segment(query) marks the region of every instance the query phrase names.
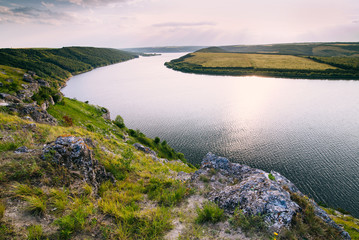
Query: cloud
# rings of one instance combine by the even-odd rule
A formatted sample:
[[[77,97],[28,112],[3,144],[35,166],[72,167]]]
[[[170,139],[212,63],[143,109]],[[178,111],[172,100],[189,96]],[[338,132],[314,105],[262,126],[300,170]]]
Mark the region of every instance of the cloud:
[[[45,2],[41,2],[41,3],[44,7],[50,9],[48,8],[53,8],[55,5],[52,3]]]
[[[178,28],[185,27],[197,27],[208,26],[212,26],[216,25],[215,23],[211,22],[165,22],[167,23],[154,24],[151,26],[156,27],[174,27]]]
[[[9,23],[26,23],[33,22],[38,23],[53,24],[57,24],[63,20],[69,20],[72,18],[67,14],[49,10],[50,9],[40,9],[32,7],[25,6],[21,6],[10,8],[11,7],[0,6],[0,23],[8,22]]]
[[[97,6],[106,5],[114,3],[121,3],[133,1],[134,0],[58,0],[63,2],[67,2],[80,6]]]
[[[358,24],[359,24],[359,20],[355,20],[351,23]]]

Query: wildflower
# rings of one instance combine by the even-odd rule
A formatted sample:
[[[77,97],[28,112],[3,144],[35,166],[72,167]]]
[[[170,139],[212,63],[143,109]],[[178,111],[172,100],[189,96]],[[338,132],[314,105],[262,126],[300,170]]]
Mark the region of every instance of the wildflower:
[[[276,232],[274,232],[274,235],[278,236],[278,233]]]

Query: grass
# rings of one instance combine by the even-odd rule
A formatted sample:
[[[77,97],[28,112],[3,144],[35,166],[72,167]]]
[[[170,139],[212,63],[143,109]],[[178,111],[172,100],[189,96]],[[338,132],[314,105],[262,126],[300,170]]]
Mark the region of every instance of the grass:
[[[22,79],[25,72],[23,69],[15,68],[8,66],[0,65],[0,82],[3,84],[0,88],[0,92],[7,93],[13,95],[14,95],[18,92],[24,88],[20,85],[23,83]]]
[[[359,220],[349,215],[339,213],[335,210],[331,208],[323,208],[337,224],[342,225],[347,232],[348,232],[353,240],[359,240]]]
[[[35,215],[40,215],[40,216],[44,215],[44,214],[46,210],[46,199],[42,198],[38,196],[25,196],[24,199],[28,204],[26,208],[26,210]]]
[[[38,240],[43,239],[43,230],[41,225],[32,225],[27,228],[28,233],[27,236],[28,236],[27,239],[30,240]]]
[[[4,216],[6,207],[5,208],[5,204],[1,201],[0,202],[0,222]]]
[[[197,216],[195,220],[196,223],[208,223],[206,222],[212,223],[216,223],[222,221],[224,218],[224,210],[218,207],[215,203],[211,202],[207,201],[209,202],[204,203],[201,209],[199,206],[196,210],[197,212]]]
[[[91,214],[93,210],[92,206],[86,206],[80,205],[79,207],[71,211],[70,214],[64,216],[55,220],[55,224],[59,226],[60,236],[63,239],[70,239],[72,235],[73,234],[77,231],[84,229],[86,223],[87,217]]]
[[[52,209],[51,211],[55,213],[62,213],[66,210],[65,209],[69,202],[68,197],[68,191],[60,189],[59,189],[54,188],[50,189],[50,195],[49,204]]]
[[[270,173],[269,172],[268,177],[269,179],[273,181],[275,181],[276,180],[274,176]]]
[[[268,230],[268,226],[266,222],[264,220],[264,216],[262,215],[257,215],[245,214],[241,209],[237,208],[233,216],[230,220],[231,223],[235,228],[240,227],[242,231],[243,231],[247,234],[257,234],[265,236],[269,235]]]
[[[340,234],[337,230],[326,224],[320,218],[315,215],[314,211],[314,207],[311,203],[307,197],[299,195],[295,193],[291,193],[291,199],[294,201],[302,208],[302,212],[293,217],[292,224],[290,230],[285,230],[280,233],[281,239],[309,239],[307,238],[316,239],[340,239]]]
[[[248,76],[263,76],[270,77],[316,79],[359,79],[359,74],[357,70],[358,55],[352,55],[349,57],[342,57],[338,56],[332,57],[320,57],[311,55],[311,50],[307,49],[308,55],[296,53],[296,55],[285,55],[277,53],[245,53],[223,52],[200,52],[191,53],[165,63],[166,66],[175,70],[190,73],[217,75]]]
[[[183,199],[190,194],[189,190],[185,185],[185,184],[180,181],[173,180],[167,179],[151,178],[149,182],[145,187],[144,191],[148,196],[150,200],[156,200],[162,206],[170,207],[178,204]]]
[[[329,69],[336,69],[336,67],[331,66],[327,64],[320,63],[304,58],[295,56],[287,55],[263,54],[253,54],[231,53],[209,53],[197,52],[191,54],[191,57],[186,58],[185,62],[198,65],[205,67],[244,68],[269,69],[280,69],[303,70],[317,70],[321,71]]]

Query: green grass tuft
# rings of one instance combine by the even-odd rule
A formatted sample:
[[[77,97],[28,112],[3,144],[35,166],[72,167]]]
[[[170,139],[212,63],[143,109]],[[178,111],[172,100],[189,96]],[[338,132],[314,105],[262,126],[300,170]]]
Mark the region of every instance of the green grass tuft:
[[[29,240],[38,240],[43,239],[43,230],[41,225],[32,225],[27,228],[27,232],[28,230],[27,239]]]
[[[46,209],[46,200],[38,196],[25,196],[24,198],[28,205],[25,209],[35,215],[42,215],[45,213]]]
[[[197,218],[194,220],[198,223],[204,223],[208,222],[212,223],[216,223],[224,219],[224,210],[218,207],[215,203],[211,202],[206,202],[203,206],[202,208],[198,208],[196,209],[197,213]]]

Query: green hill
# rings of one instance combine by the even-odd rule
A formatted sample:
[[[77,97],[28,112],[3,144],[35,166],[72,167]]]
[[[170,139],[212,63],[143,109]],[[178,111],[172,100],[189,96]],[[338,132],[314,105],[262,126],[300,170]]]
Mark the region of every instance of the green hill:
[[[49,81],[53,87],[63,86],[66,80],[70,77],[75,74],[92,70],[94,68],[132,59],[138,56],[135,54],[115,49],[84,47],[65,47],[60,49],[35,49],[31,48],[21,49],[0,49],[0,65],[4,65],[23,69],[35,72],[40,77]]]
[[[247,76],[249,75],[273,77],[313,79],[359,79],[359,43],[309,43],[297,44],[252,45],[242,45],[213,47],[205,48],[166,63],[166,66],[175,70],[192,73],[219,75]]]
[[[359,43],[339,43],[333,42],[335,43],[298,43],[278,44],[256,45],[240,45],[222,46],[219,47],[228,52],[247,53],[263,53],[286,54],[294,55],[315,56],[322,56],[326,57],[331,56],[350,56],[359,57]]]

